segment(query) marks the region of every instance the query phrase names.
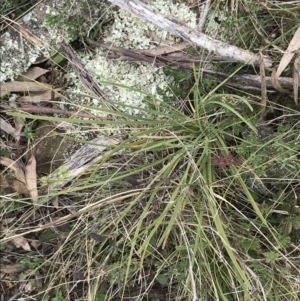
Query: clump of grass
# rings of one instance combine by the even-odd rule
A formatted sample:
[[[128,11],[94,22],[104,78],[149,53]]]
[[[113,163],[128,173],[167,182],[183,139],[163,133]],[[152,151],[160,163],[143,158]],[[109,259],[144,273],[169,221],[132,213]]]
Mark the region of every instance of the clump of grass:
[[[280,123],[270,122],[274,133],[265,138],[260,138],[259,123],[260,108],[255,96],[245,97],[244,92],[229,93],[221,86],[209,86],[207,95],[201,92],[199,76],[195,71],[194,84],[185,95],[193,95],[193,99],[184,99],[184,91],[175,91],[186,110],[167,101],[161,104],[158,118],[146,118],[141,116],[155,116],[155,98],[148,97],[149,106],[139,117],[121,113],[122,119],[101,121],[81,120],[100,136],[110,132],[120,139],[121,143],[107,152],[104,158],[62,190],[48,195],[48,202],[40,205],[39,210],[34,209],[29,200],[16,195],[6,196],[1,204],[1,218],[16,217],[11,227],[17,233],[27,232],[26,239],[39,241],[38,251],[30,257],[20,256],[16,262],[31,269],[22,273],[17,282],[25,285],[29,283],[34,287],[31,296],[41,300],[73,300],[81,298],[85,300],[115,300],[129,298],[156,300],[298,300],[300,283],[299,272],[299,225],[300,221],[299,200],[299,148],[297,140],[300,132],[296,109],[284,106],[276,100],[270,103],[267,116],[279,111],[281,115],[273,118]],[[78,123],[79,119],[70,119],[25,115],[28,120],[32,118]],[[44,224],[53,220],[53,228],[41,229],[37,224],[37,220]],[[56,224],[54,220],[66,217],[65,224]],[[80,210],[84,213],[79,216],[70,214]],[[280,171],[280,175],[273,169],[273,162]],[[182,80],[186,75],[177,73],[178,79]],[[34,277],[39,274],[43,276],[43,282]],[[82,106],[83,110],[96,109],[88,106]],[[6,250],[7,244],[0,247]]]
[[[298,175],[290,175],[290,181],[281,184],[280,189],[272,185],[272,196],[259,195],[249,184],[244,176],[246,172],[254,171],[259,181],[263,181],[263,168],[267,162],[250,160],[250,154],[238,152],[245,142],[254,148],[257,142],[243,139],[242,131],[248,130],[255,135],[257,115],[251,103],[242,97],[234,95],[219,95],[214,92],[207,96],[201,95],[196,82],[191,92],[195,96],[191,108],[193,114],[187,115],[169,104],[159,120],[146,119],[128,116],[127,131],[128,135],[117,148],[121,153],[111,150],[99,163],[58,194],[60,206],[56,209],[49,203],[40,208],[40,213],[48,218],[65,215],[66,211],[84,209],[86,213],[79,217],[75,217],[53,231],[48,229],[38,235],[46,252],[46,262],[37,266],[33,272],[40,271],[45,277],[43,291],[36,292],[36,296],[46,296],[51,287],[55,296],[70,296],[74,298],[84,289],[86,300],[111,300],[133,296],[152,299],[174,298],[188,300],[195,300],[200,297],[206,300],[283,300],[288,296],[289,300],[297,300],[299,280],[297,276],[296,248],[285,226],[292,222],[295,227],[299,219],[292,186]],[[30,205],[20,198],[2,203],[4,215],[9,215],[9,206],[13,204],[25,204],[13,210],[18,217],[16,224],[28,223],[33,213]],[[296,137],[300,130],[295,126],[291,132],[286,132],[272,138],[274,143],[279,143],[285,137]],[[105,127],[114,128],[121,121],[105,121]],[[290,215],[290,208],[296,208],[295,216]],[[91,126],[97,127],[97,121],[90,121]],[[31,276],[27,274],[23,281],[28,281]],[[129,181],[130,177],[134,177],[135,181]]]

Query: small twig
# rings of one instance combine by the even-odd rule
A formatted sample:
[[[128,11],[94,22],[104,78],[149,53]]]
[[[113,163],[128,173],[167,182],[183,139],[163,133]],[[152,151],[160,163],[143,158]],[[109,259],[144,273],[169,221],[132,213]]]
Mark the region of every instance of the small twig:
[[[228,79],[226,85],[246,90],[261,91],[261,77],[257,75],[244,74],[242,75],[236,75],[229,78],[229,74],[208,70],[200,67],[199,72],[203,73],[203,77],[209,78],[218,82]],[[107,58],[114,60],[121,61],[134,62],[141,61],[151,63],[153,62],[153,53],[144,53],[140,51],[136,51],[114,46],[110,44],[99,43],[88,39],[87,42],[91,45],[103,48],[115,53],[117,54],[108,54]],[[182,53],[176,57],[171,55],[157,56],[156,61],[156,66],[171,66],[172,68],[189,71],[193,70],[193,63],[202,63],[201,58]],[[281,77],[277,80],[280,85],[286,89],[293,89],[293,78]],[[265,76],[266,87],[270,93],[277,90],[276,88],[279,84],[275,88],[271,77]],[[224,58],[218,57],[214,57],[213,60],[218,61],[224,61]]]
[[[67,111],[59,109],[44,107],[35,106],[31,105],[26,105],[28,106],[24,106],[18,107],[19,110],[24,112],[31,113],[50,114],[60,114],[70,116],[74,116],[84,118],[88,118],[105,120],[109,120],[112,118],[106,117],[99,117],[88,113],[75,111]],[[0,107],[7,110],[11,109],[11,107],[7,105],[0,105]]]
[[[204,4],[202,4],[202,7],[199,19],[199,22],[197,28],[200,33],[202,32],[206,21],[210,6],[211,2],[211,0],[206,0]]]
[[[265,66],[263,60],[262,53],[261,56],[260,70],[261,84],[261,105],[260,118],[260,122],[262,123],[264,119],[267,103],[267,92],[266,81],[265,70]]]
[[[108,102],[107,98],[105,94],[101,89],[98,84],[94,79],[88,72],[83,65],[71,47],[64,43],[62,43],[61,46],[66,57],[72,65],[72,66],[78,74],[78,75],[83,83],[87,89],[91,91],[96,97],[100,97],[107,108],[111,110],[118,111],[118,110],[115,106]]]
[[[299,99],[299,95],[300,77],[300,53],[297,53],[295,56],[293,72],[293,76],[294,80],[293,84],[294,96],[294,101],[297,107],[298,105]]]

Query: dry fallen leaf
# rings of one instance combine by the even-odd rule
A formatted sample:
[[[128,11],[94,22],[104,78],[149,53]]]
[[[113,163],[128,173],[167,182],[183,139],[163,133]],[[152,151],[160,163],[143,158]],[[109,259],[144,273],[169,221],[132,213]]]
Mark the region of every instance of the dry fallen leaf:
[[[13,180],[12,184],[9,183],[4,176],[5,175],[0,174],[0,187],[7,193],[12,193],[17,192],[18,194],[22,194],[29,195],[29,193],[25,183],[22,182],[18,180],[17,179]]]
[[[31,246],[36,249],[37,249],[43,244],[38,240],[31,240]]]
[[[29,69],[24,73],[25,74],[20,75],[15,79],[18,81],[24,81],[35,80],[46,73],[50,71],[50,70],[45,69],[38,67],[33,67]]]
[[[276,69],[273,69],[271,76],[271,81],[274,88],[278,91],[282,93],[289,94],[289,91],[283,88],[279,81],[279,80],[276,74]]]
[[[29,191],[30,197],[33,203],[36,204],[38,200],[37,180],[36,167],[36,160],[34,155],[32,154],[31,158],[29,159],[28,163],[25,168],[26,183],[28,191]]]
[[[2,274],[3,273],[11,274],[14,273],[18,273],[24,271],[27,267],[23,265],[17,264],[5,264],[7,265],[2,265],[0,266]]]
[[[8,134],[13,136],[14,134],[15,129],[7,122],[4,119],[0,118],[0,129]]]
[[[26,184],[21,182],[17,180],[14,180],[12,184],[12,189],[13,187],[14,191],[21,195],[23,194],[28,195],[29,195],[29,192],[27,187]]]
[[[181,51],[191,46],[191,42],[183,42],[173,45],[169,45],[152,31],[148,31],[151,38],[158,46],[152,49],[148,50],[136,50],[137,53],[142,53],[146,55],[154,55],[159,56],[165,54]]]
[[[33,290],[33,286],[31,281],[29,281],[25,284],[24,289],[24,290],[27,294]]]
[[[21,135],[21,131],[23,126],[21,122],[21,118],[19,117],[15,117],[14,119],[16,128],[12,127],[8,122],[7,123],[4,119],[0,118],[0,129],[7,133],[8,134],[14,137],[16,140],[17,141],[19,140]]]
[[[5,166],[13,171],[15,176],[17,180],[23,183],[26,183],[25,176],[24,172],[20,165],[15,161],[9,158],[4,157],[0,157],[0,164]]]
[[[27,251],[31,251],[30,245],[29,244],[26,239],[22,236],[20,236],[15,238],[14,238],[10,241],[18,248],[22,248]]]
[[[23,126],[22,120],[21,117],[14,117],[15,128],[14,135],[13,135],[17,142],[19,141],[21,137],[21,133]]]
[[[2,189],[9,187],[9,183],[6,179],[3,174],[0,174],[0,188],[4,188]]]
[[[278,78],[290,62],[294,56],[296,51],[298,51],[300,48],[300,26],[295,33],[288,47],[281,60],[276,73],[277,77]]]
[[[14,92],[41,92],[53,89],[51,85],[50,85],[38,82],[27,82],[17,81],[13,81],[11,82],[1,83],[0,97],[1,96],[3,96],[9,93]]]

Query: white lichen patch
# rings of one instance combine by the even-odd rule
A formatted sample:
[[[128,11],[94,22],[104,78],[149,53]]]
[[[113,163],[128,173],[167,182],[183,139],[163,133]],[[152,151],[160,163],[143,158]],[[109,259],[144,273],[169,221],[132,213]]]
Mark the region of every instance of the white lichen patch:
[[[0,62],[1,60],[0,69],[0,83],[8,79],[12,79],[28,69],[30,65],[36,61],[40,54],[40,50],[36,47],[32,47],[32,45],[24,39],[21,47],[16,38],[17,33],[12,36],[8,31],[0,37],[1,41],[0,48]],[[27,51],[29,47],[32,50]]]
[[[46,13],[45,11],[47,7],[54,12],[56,11],[54,7],[50,6],[46,3],[51,3],[51,0],[45,0],[44,2],[39,4],[22,19],[18,22],[22,31],[18,29],[18,26],[9,28],[7,32],[3,33],[0,37],[0,82],[7,80],[12,80],[24,72],[35,62],[42,57],[51,57],[56,51],[56,49],[64,37],[60,31],[48,28],[44,23]],[[23,33],[27,32],[26,35]]]
[[[249,21],[249,15],[242,16],[242,14],[237,15],[233,7],[229,6],[226,0],[221,0],[216,7],[210,8],[205,26],[205,34],[213,38],[231,45],[236,45],[237,41],[241,40],[241,31],[246,32],[245,28],[247,25],[247,21]]]
[[[166,31],[159,29],[154,25],[143,21],[137,17],[134,16],[130,13],[124,10],[119,10],[114,12],[114,24],[105,31],[105,36],[104,40],[107,42],[112,42],[117,46],[124,47],[128,49],[147,49],[154,48],[157,44],[154,43],[149,34],[149,31],[154,32],[158,38],[162,39],[162,41],[172,45],[180,39],[173,36]],[[196,20],[196,14],[191,11],[184,3],[173,3],[173,1],[159,0],[149,2],[148,5],[167,17],[171,17],[176,18],[187,26],[188,26],[194,29],[197,25]]]
[[[168,92],[168,87],[172,82],[172,78],[164,74],[163,70],[148,63],[133,63],[107,60],[105,52],[98,49],[94,55],[81,55],[81,61],[89,72],[99,83],[102,90],[107,96],[109,100],[113,101],[120,110],[128,114],[151,117],[146,114],[147,108],[146,97],[154,100],[156,109],[160,111],[160,102],[162,102],[162,96],[157,90],[164,91],[171,99],[172,95]],[[150,49],[158,46],[152,40],[149,34],[149,30],[153,32],[163,41],[171,45],[177,42],[177,38],[153,25],[143,21],[124,10],[120,9],[113,12],[114,23],[105,29],[103,39],[105,43],[112,43],[117,46],[127,49]],[[196,28],[196,16],[184,3],[173,3],[172,1],[158,0],[147,4],[166,16],[172,16],[185,23],[192,28]],[[80,102],[94,106],[99,105],[101,107],[101,101],[94,99],[89,100],[85,97],[80,99],[72,97],[72,102]],[[77,79],[76,88],[72,87],[72,93],[82,93],[82,83]],[[93,113],[101,116],[101,111],[95,111]],[[106,84],[102,81],[108,81],[112,84]],[[121,88],[120,84],[126,86]],[[126,107],[132,106],[136,108]]]
[[[147,95],[150,95],[157,100],[161,100],[162,96],[158,94],[158,89],[164,91],[168,91],[168,85],[172,82],[172,78],[165,75],[162,69],[144,63],[138,64],[130,64],[126,62],[119,62],[107,60],[104,52],[98,49],[91,60],[88,56],[81,56],[81,61],[85,63],[85,67],[98,83],[100,87],[107,96],[108,100],[114,102],[119,109],[124,112],[133,115],[139,115],[144,114],[143,110],[146,106],[144,100]],[[77,81],[77,86],[71,88],[72,93],[76,93],[81,94],[83,90],[81,81]],[[101,99],[91,99],[89,104],[92,106],[101,106]],[[102,111],[95,110],[93,113],[97,115],[103,115]],[[87,97],[81,98],[81,102],[87,104]],[[71,75],[75,80],[76,75],[73,71]],[[171,97],[171,94],[165,93]],[[127,107],[129,106],[132,106],[136,108]]]

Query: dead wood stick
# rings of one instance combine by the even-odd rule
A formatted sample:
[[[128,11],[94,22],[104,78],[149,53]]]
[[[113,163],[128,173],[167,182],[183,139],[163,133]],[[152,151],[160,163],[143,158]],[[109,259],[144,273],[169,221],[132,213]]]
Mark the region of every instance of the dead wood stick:
[[[228,79],[226,85],[246,90],[261,91],[261,78],[259,75],[241,74],[230,76],[229,74],[201,68],[198,71],[202,72],[204,77],[212,79],[218,82]],[[142,52],[127,49],[103,43],[95,42],[89,39],[86,41],[91,45],[105,49],[116,53],[116,55],[108,55],[107,57],[114,60],[135,62],[140,61],[152,63],[154,59],[154,56],[150,54],[147,55]],[[201,63],[201,58],[194,56],[186,55],[182,53],[178,57],[166,56],[157,56],[155,63],[158,66],[170,66],[173,68],[180,68],[180,70],[193,71],[193,63]],[[277,80],[283,88],[291,91],[293,87],[293,78],[281,77]],[[271,77],[267,76],[265,77],[267,92],[273,92],[278,90],[273,85]],[[221,58],[214,58],[217,60],[221,60]]]
[[[219,55],[225,58],[229,58],[235,61],[244,63],[250,65],[255,65],[259,66],[260,62],[260,56],[232,45],[229,45],[221,41],[216,40],[189,27],[181,23],[177,20],[173,20],[161,14],[138,0],[110,0],[108,1],[124,9],[138,17],[144,21],[154,24],[160,28],[169,32],[174,35],[183,39],[189,41],[195,45],[202,47]],[[271,59],[264,55],[263,60],[265,67],[271,67],[272,63]]]
[[[70,116],[74,116],[83,118],[87,118],[104,120],[108,120],[112,119],[109,117],[99,117],[88,113],[76,111],[68,111],[54,108],[42,107],[31,105],[26,105],[18,107],[18,110],[29,113],[48,114],[60,114]],[[9,110],[12,109],[11,106],[5,105],[0,105],[3,109]]]
[[[236,87],[247,90],[247,89],[261,91],[261,77],[258,75],[243,74],[241,75],[235,75],[231,77],[227,74],[225,73],[208,70],[202,70],[204,74],[210,74],[210,77],[215,80],[219,82],[228,79],[226,83],[226,85],[234,87]],[[281,77],[277,80],[281,83],[281,85],[287,89],[291,89],[293,84],[293,79],[291,78],[285,77]],[[266,83],[266,87],[268,90],[268,92],[276,91],[276,88],[273,86],[271,77],[266,75],[265,79]]]

